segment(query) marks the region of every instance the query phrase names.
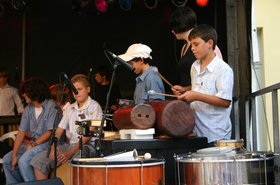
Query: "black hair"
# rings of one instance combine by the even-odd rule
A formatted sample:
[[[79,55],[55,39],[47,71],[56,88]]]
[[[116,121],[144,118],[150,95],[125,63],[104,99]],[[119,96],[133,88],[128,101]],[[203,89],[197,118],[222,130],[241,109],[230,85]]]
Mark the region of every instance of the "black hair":
[[[137,58],[133,58],[133,59],[128,62],[130,62],[134,60],[139,61],[137,60],[143,59],[144,64],[151,64],[152,60],[151,58],[135,57]]]
[[[8,73],[5,68],[0,68],[0,76],[7,77],[8,77]]]
[[[105,66],[99,66],[94,70],[96,75],[97,74],[98,74],[102,76],[106,76],[106,79],[109,80],[111,79],[111,73],[107,67]]]
[[[175,33],[179,33],[187,31],[193,28],[197,25],[197,18],[195,13],[191,8],[187,7],[179,7],[173,11],[171,16],[170,25],[171,28]]]

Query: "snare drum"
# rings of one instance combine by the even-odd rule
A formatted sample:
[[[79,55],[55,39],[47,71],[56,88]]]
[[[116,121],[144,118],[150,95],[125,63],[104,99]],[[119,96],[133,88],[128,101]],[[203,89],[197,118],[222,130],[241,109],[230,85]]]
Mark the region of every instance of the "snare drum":
[[[201,149],[196,153],[190,154],[180,155],[175,158],[176,162],[177,181],[179,185],[186,185],[190,184],[195,185],[222,185],[227,184],[232,185],[255,184],[253,185],[268,184],[276,184],[275,179],[276,170],[275,167],[277,156],[271,153],[257,152],[237,153],[230,148],[226,147],[210,147],[212,148]]]
[[[159,184],[164,185],[164,161],[155,159],[146,160],[124,161],[110,161],[112,162],[105,161],[87,160],[83,159],[81,160],[77,159],[73,159],[72,164],[72,175],[73,185],[85,185],[89,184],[96,185],[146,185]]]

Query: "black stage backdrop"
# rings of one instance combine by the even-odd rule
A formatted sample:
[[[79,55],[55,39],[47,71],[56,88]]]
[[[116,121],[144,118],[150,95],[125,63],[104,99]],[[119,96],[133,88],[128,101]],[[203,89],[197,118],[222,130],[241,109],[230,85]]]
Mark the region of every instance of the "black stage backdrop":
[[[77,73],[83,73],[87,75],[90,68],[94,68],[99,65],[106,65],[112,69],[109,61],[104,54],[104,49],[109,50],[116,54],[121,54],[125,52],[129,45],[140,42],[152,47],[153,65],[158,67],[160,72],[173,84],[178,83],[177,72],[176,65],[179,47],[182,43],[176,41],[169,27],[169,19],[172,11],[175,7],[171,0],[157,0],[158,3],[154,9],[150,9],[145,6],[144,2],[153,4],[156,0],[134,0],[130,10],[123,10],[120,6],[119,2],[126,2],[117,0],[107,0],[108,10],[103,13],[99,13],[94,6],[95,1],[90,0],[92,3],[89,8],[80,12],[73,10],[73,1],[69,0],[29,0],[25,13],[26,26],[25,57],[25,78],[32,76],[39,76],[47,80],[50,84],[58,82],[59,72],[66,72],[69,77]],[[0,17],[0,67],[6,68],[10,75],[10,83],[17,87],[22,79],[21,77],[23,52],[22,45],[23,14],[14,10],[11,4],[12,1],[0,1],[4,8]],[[196,11],[199,23],[205,23],[210,24],[216,28],[219,36],[218,44],[226,61],[227,57],[225,0],[209,0],[207,7],[199,7],[194,0],[189,0],[186,5],[191,7]],[[134,74],[126,70],[122,65],[117,68],[116,82],[120,87],[123,97],[127,98],[131,98],[134,90]],[[165,84],[166,92],[170,92],[170,87]]]

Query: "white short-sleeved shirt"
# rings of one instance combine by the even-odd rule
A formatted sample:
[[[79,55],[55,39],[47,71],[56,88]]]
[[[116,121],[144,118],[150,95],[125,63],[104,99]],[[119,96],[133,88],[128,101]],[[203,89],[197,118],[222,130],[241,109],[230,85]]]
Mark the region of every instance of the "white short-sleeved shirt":
[[[81,121],[81,119],[79,115],[84,114],[85,116],[86,117],[82,120],[100,119],[101,121],[103,113],[101,108],[99,104],[95,101],[89,97],[88,98],[86,102],[83,107],[79,108],[78,107],[77,102],[74,103],[68,106],[64,111],[62,120],[60,122],[58,127],[65,129],[66,131],[67,138],[71,139],[70,140],[70,144],[73,144],[78,142],[79,138],[79,136],[77,132],[78,125],[75,124],[76,121]]]
[[[2,88],[0,88],[0,116],[4,116],[15,115],[14,109],[16,104],[17,111],[18,113],[22,113],[24,109],[22,102],[17,89],[7,84]]]
[[[205,94],[216,96],[220,98],[232,101],[233,83],[233,72],[229,65],[224,62],[223,60],[216,56],[211,62],[205,69],[201,74],[200,71],[200,63],[198,60],[193,63],[191,70],[192,90]],[[230,139],[231,133],[232,128],[230,119],[231,105],[227,108],[214,106],[203,102],[197,101],[191,102],[191,107],[195,113],[195,119],[196,123],[195,130],[198,136],[207,137],[209,143],[217,140]]]

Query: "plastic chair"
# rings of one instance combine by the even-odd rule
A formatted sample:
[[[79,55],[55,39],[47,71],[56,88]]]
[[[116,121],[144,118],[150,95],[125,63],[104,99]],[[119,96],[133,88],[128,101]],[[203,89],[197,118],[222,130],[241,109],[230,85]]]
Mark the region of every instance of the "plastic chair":
[[[5,134],[0,137],[0,142],[1,142],[9,138],[13,139],[14,142],[16,137],[16,136],[18,132],[19,131],[11,131],[13,132],[9,132]],[[4,163],[3,162],[3,160],[1,157],[0,159],[0,164]]]

